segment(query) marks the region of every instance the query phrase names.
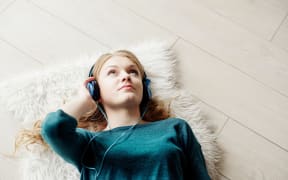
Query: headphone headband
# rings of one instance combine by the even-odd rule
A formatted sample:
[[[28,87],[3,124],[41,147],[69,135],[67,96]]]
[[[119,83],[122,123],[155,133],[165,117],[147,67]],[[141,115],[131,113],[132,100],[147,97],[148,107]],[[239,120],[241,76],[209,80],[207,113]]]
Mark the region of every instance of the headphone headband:
[[[94,65],[90,68],[88,77],[93,77]]]

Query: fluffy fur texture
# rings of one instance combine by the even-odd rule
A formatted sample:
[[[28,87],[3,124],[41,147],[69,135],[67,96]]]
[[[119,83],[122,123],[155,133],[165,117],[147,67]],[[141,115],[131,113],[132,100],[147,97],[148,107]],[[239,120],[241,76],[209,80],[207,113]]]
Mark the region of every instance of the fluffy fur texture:
[[[29,127],[35,120],[44,118],[47,113],[55,110],[59,107],[74,94],[88,74],[89,69],[94,62],[102,52],[97,52],[95,55],[76,58],[72,61],[66,62],[56,66],[52,66],[43,71],[22,76],[20,80],[14,79],[2,83],[0,87],[0,100],[14,115],[21,122],[24,127]],[[198,100],[185,91],[180,89],[177,84],[177,76],[176,69],[177,61],[172,51],[166,42],[147,42],[130,47],[121,47],[124,49],[128,49],[136,54],[146,69],[146,73],[151,80],[152,94],[163,100],[168,99],[173,99],[171,105],[172,112],[178,117],[182,118],[188,121],[202,146],[202,149],[205,156],[209,173],[212,179],[217,179],[218,175],[216,169],[216,164],[220,157],[219,149],[216,143],[216,136],[209,130],[207,121],[201,115],[200,108]],[[50,150],[46,150],[42,147],[38,145],[32,145],[32,152],[21,151],[21,167],[23,174],[22,179],[27,180],[67,180],[79,180],[79,174],[73,166],[63,161],[60,157]]]

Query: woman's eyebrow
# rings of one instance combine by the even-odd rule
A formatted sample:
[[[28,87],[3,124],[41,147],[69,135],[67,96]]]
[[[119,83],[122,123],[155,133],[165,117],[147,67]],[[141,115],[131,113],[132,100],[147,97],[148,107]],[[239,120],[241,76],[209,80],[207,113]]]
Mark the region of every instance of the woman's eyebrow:
[[[111,68],[117,68],[119,66],[115,65],[109,65],[104,68],[105,70]]]
[[[133,67],[138,68],[135,64],[132,64],[128,66],[129,68]]]
[[[117,68],[120,66],[116,65],[109,65],[107,66],[103,69],[113,68]],[[130,64],[132,65],[127,66],[127,68],[136,68],[138,67],[134,64]]]

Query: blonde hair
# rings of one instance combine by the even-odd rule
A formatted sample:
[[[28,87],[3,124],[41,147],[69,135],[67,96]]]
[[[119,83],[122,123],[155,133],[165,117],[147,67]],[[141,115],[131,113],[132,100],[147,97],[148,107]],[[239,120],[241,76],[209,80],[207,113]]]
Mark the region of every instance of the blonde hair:
[[[23,129],[19,132],[16,138],[15,143],[15,152],[24,144],[29,151],[29,145],[37,143],[48,147],[42,138],[41,134],[41,124],[42,120],[37,120],[34,124],[33,128],[31,130]],[[146,121],[151,122],[166,119],[171,116],[169,109],[169,103],[159,100],[155,98],[151,98],[147,105],[147,110],[143,118]],[[107,122],[100,110],[97,107],[96,110],[85,114],[81,117],[79,119],[77,127],[86,129],[92,131],[100,131],[107,127]],[[125,50],[119,50],[112,53],[108,53],[101,55],[95,63],[93,69],[93,75],[97,81],[98,80],[99,74],[101,69],[105,62],[109,60],[112,56],[118,56],[125,57],[132,61],[138,68],[140,72],[142,77],[144,77],[144,69],[142,65],[138,59],[132,52]]]

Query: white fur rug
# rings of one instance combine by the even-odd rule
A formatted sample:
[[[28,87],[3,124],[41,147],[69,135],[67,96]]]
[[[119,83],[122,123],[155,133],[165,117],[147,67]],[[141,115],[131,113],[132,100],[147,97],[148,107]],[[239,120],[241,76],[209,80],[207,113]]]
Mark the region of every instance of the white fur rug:
[[[87,76],[90,68],[99,55],[106,52],[97,52],[92,56],[83,56],[66,62],[56,66],[52,66],[43,71],[24,75],[20,78],[2,82],[0,86],[0,101],[13,113],[15,118],[22,122],[23,127],[30,127],[34,121],[45,116],[48,112],[53,111],[60,107],[63,102],[71,97]],[[187,92],[177,87],[177,73],[176,71],[177,59],[172,51],[166,43],[160,42],[147,42],[133,46],[121,48],[130,50],[136,54],[141,61],[145,68],[148,76],[151,80],[151,84],[153,95],[161,99],[173,98],[171,106],[173,112],[179,117],[187,120],[191,126],[201,145],[205,156],[209,173],[212,179],[218,179],[218,175],[216,169],[216,164],[220,156],[219,149],[216,143],[216,136],[208,128],[208,122],[202,118],[199,105],[196,99]],[[39,145],[33,145],[33,152],[21,151],[22,157],[20,161],[23,180],[79,180],[79,174],[72,166],[65,162],[50,150],[46,151]]]

